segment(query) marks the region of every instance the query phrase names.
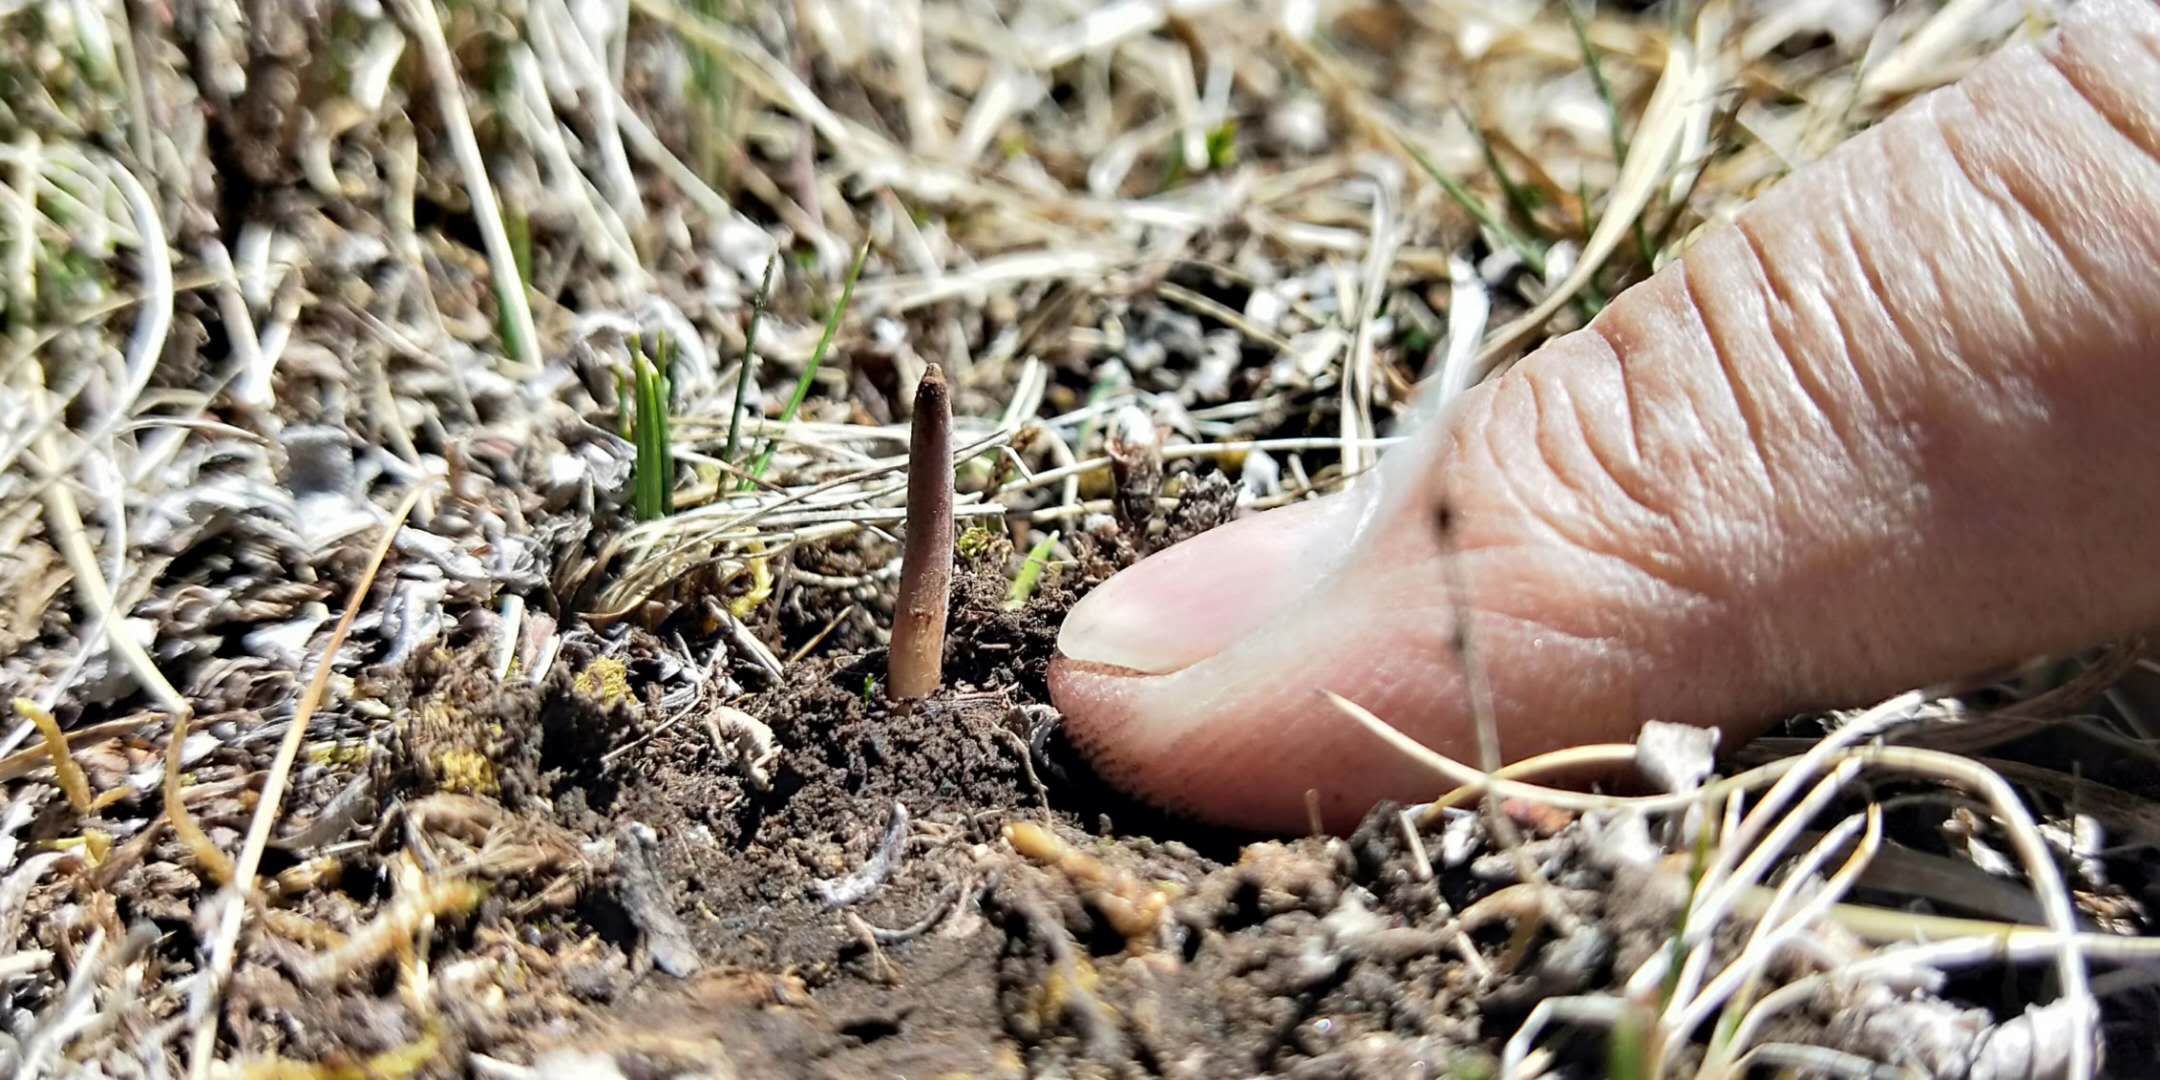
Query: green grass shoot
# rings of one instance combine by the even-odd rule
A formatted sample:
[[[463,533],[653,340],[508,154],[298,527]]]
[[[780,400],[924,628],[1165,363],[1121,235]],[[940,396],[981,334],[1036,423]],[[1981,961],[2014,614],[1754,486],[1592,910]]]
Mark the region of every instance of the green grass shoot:
[[[1624,1010],[1613,1026],[1607,1048],[1607,1076],[1613,1080],[1649,1080],[1652,1074],[1651,1031],[1654,1015],[1639,1007],[1631,1006]]]
[[[1619,106],[1603,69],[1600,55],[1590,37],[1587,24],[1575,0],[1567,0],[1564,7],[1595,89],[1606,110],[1610,142],[1615,168],[1620,167],[1627,159],[1628,141],[1623,129]],[[1634,238],[1647,272],[1655,268],[1657,246],[1653,244],[1645,227],[1642,215],[1638,215],[1633,225]],[[1585,215],[1588,220],[1589,211],[1586,203]]]
[[[1206,138],[1207,154],[1211,169],[1216,170],[1227,168],[1236,162],[1238,151],[1238,121],[1231,117],[1209,131]]]
[[[1057,531],[1051,531],[1032,547],[1012,581],[1004,606],[1006,610],[1018,610],[1024,607],[1034,592],[1060,535]]]
[[[746,406],[749,388],[752,384],[756,362],[755,345],[758,331],[769,296],[779,256],[777,251],[769,258],[761,278],[761,284],[753,299],[752,310],[745,332],[745,346],[740,364],[735,399],[729,422],[722,459],[730,464],[735,462],[740,425]]]
[[[669,383],[664,373],[668,352],[664,337],[659,343],[656,357],[647,357],[641,343],[632,342],[632,388],[635,398],[634,435],[633,508],[638,521],[654,521],[671,513],[675,474],[669,419]]]
[[[779,419],[780,424],[792,422],[809,392],[836,335],[839,326],[851,301],[853,291],[869,252],[869,241],[866,236],[845,278],[840,296],[828,316],[821,337],[785,406]],[[759,455],[750,469],[750,477],[743,482],[741,490],[749,490],[767,471],[775,450],[775,439],[769,437],[764,440]]]
[[[1582,53],[1595,90],[1607,111],[1609,136],[1615,165],[1625,160],[1627,152],[1627,141],[1621,121],[1618,105],[1602,66],[1601,58],[1590,37],[1587,23],[1575,0],[1570,0],[1564,6],[1578,46]]]
[[[1508,171],[1486,130],[1464,110],[1457,110],[1479,145],[1483,158],[1499,184],[1517,223],[1523,228],[1537,234],[1540,241],[1550,244],[1538,222],[1530,194]]]

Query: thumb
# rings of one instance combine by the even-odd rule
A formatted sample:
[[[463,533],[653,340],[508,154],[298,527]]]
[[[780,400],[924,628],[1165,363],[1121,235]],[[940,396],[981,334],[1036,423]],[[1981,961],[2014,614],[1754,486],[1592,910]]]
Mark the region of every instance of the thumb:
[[[1445,754],[1476,757],[1462,674],[1450,648],[1460,612],[1489,680],[1504,758],[1513,759],[1576,743],[1629,739],[1646,719],[1715,725],[1742,739],[1795,710],[1864,703],[1904,688],[2128,632],[2160,619],[2150,540],[2160,506],[2160,273],[2160,8],[2148,0],[2098,0],[2077,6],[2045,43],[2010,49],[1796,174],[1593,320],[1462,397],[1362,490],[1241,521],[1145,560],[1083,599],[1065,623],[1051,686],[1075,740],[1109,779],[1157,803],[1215,822],[1285,831],[1304,827],[1306,790],[1317,790],[1329,827],[1348,828],[1376,799],[1430,797],[1433,781],[1324,704],[1320,689],[1342,693]],[[1452,596],[1434,520],[1447,507],[1464,595]]]

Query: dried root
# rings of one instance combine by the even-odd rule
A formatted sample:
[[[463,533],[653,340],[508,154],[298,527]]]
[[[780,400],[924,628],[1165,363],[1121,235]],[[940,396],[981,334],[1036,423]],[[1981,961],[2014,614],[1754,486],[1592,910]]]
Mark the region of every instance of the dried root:
[[[1005,826],[1004,836],[1014,849],[1030,860],[1060,872],[1109,925],[1132,943],[1151,940],[1161,925],[1171,899],[1169,891],[1145,883],[1128,871],[1113,868],[1092,856],[1071,847],[1046,828],[1030,822],[1016,822]]]

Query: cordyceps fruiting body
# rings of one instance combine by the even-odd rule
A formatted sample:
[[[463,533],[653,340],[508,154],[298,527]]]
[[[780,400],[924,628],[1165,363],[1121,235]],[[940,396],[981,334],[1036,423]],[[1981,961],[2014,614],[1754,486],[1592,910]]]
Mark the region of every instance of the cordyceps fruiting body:
[[[929,365],[918,387],[911,430],[905,543],[890,645],[887,692],[895,700],[917,699],[934,693],[941,683],[943,649],[953,572],[953,482],[950,391],[940,366]]]

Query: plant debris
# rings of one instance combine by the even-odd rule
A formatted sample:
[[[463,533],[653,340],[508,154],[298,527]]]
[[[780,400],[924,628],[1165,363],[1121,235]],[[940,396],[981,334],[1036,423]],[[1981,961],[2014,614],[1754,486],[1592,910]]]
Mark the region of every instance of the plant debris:
[[[1651,273],[1772,181],[2043,20],[2015,4],[1122,3],[902,0],[114,4],[0,3],[0,693],[18,704],[0,739],[0,1066],[17,1076],[129,1076],[1594,1075],[1606,1072],[2053,1073],[2154,1058],[2155,801],[2149,655],[2142,641],[2040,662],[1952,698],[1793,721],[1778,737],[1721,749],[1682,729],[1485,772],[1438,760],[1430,806],[1378,806],[1352,837],[1263,840],[1196,828],[1104,790],[1062,740],[1044,681],[1062,616],[1081,594],[1139,556],[1249,513],[1339,490],[1393,447],[1422,382],[1456,394]],[[916,553],[951,569],[926,684],[892,673]],[[1590,795],[1541,783],[1586,768],[1639,775],[1657,795]],[[943,531],[918,529],[912,476],[946,479]],[[951,410],[934,464],[909,442],[924,410]]]

